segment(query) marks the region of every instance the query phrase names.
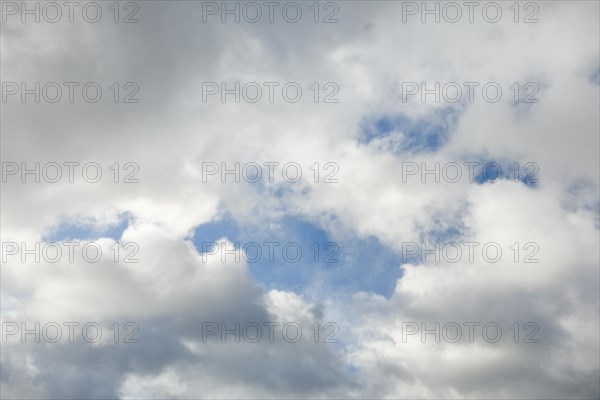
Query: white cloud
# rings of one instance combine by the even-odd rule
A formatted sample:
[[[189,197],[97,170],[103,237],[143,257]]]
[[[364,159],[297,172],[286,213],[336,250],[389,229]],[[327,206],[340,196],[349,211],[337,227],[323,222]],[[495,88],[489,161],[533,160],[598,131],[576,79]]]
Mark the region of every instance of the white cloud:
[[[64,222],[90,222],[104,229],[126,213],[132,218],[120,241],[139,243],[139,263],[116,263],[107,257],[99,262],[20,263],[17,255],[2,265],[2,321],[136,321],[140,328],[138,344],[91,344],[3,343],[1,391],[8,398],[166,398],[330,398],[523,398],[585,398],[598,396],[599,153],[598,85],[590,78],[598,68],[598,4],[593,2],[540,2],[540,24],[513,24],[509,9],[501,23],[401,23],[401,2],[340,2],[340,24],[315,24],[309,19],[297,24],[201,24],[200,2],[140,2],[140,24],[98,23],[2,24],[2,81],[99,81],[110,100],[112,82],[137,82],[140,104],[61,102],[56,104],[8,102],[2,104],[2,160],[20,162],[98,162],[104,168],[101,182],[22,183],[14,177],[2,185],[2,242],[39,242]],[[458,241],[499,242],[505,251],[500,263],[413,262],[402,265],[402,274],[390,299],[376,293],[353,293],[315,281],[308,293],[263,288],[245,263],[224,263],[215,255],[204,263],[189,238],[195,227],[218,219],[224,211],[245,225],[266,231],[283,216],[298,216],[324,228],[333,240],[374,237],[398,254],[398,262],[388,268],[401,268],[402,242],[434,242],[446,229],[457,228]],[[505,90],[502,102],[457,103],[457,124],[440,150],[414,154],[356,143],[366,122],[401,114],[407,118],[428,120],[449,104],[402,102],[401,83],[406,82],[497,81]],[[539,185],[532,187],[510,181],[483,184],[402,182],[402,162],[472,162],[482,160],[539,164]],[[402,343],[402,321],[439,322],[496,321],[506,329],[515,322],[535,321],[540,327],[538,344],[511,343],[508,329],[501,343]],[[313,322],[337,322],[339,344],[289,343],[280,338],[273,343],[201,342],[202,321],[243,322],[298,321],[309,340]],[[294,185],[279,181],[267,186],[202,181],[202,162],[296,161],[303,166],[304,182]],[[301,102],[202,103],[202,81],[297,81],[306,89]],[[540,83],[539,104],[513,106],[510,84],[531,81]],[[115,162],[136,162],[140,167],[138,184],[113,183],[110,167]],[[314,104],[309,85],[332,81],[339,85],[338,104]],[[514,263],[509,248],[514,242],[539,244],[539,264]],[[312,183],[311,164],[337,162],[339,184]],[[112,240],[98,239],[109,256]],[[287,189],[281,197],[272,194],[279,188]]]

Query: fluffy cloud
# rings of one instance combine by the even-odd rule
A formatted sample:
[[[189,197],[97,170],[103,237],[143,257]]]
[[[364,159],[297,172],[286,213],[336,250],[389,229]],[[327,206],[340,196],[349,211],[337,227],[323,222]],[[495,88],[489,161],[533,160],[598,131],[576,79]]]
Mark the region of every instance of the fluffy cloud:
[[[20,103],[18,96],[2,104],[2,159],[4,163],[97,162],[104,174],[98,183],[85,182],[77,169],[75,183],[21,182],[17,174],[2,182],[2,242],[46,243],[51,235],[99,243],[105,257],[95,264],[82,260],[47,263],[11,254],[2,265],[2,322],[99,322],[106,336],[98,343],[20,343],[18,333],[2,344],[2,394],[8,398],[344,398],[591,398],[600,394],[598,355],[599,174],[598,63],[598,3],[582,1],[564,2],[539,2],[539,24],[514,23],[507,2],[501,22],[421,23],[418,16],[402,21],[403,2],[340,2],[336,24],[315,24],[306,3],[301,22],[220,23],[217,16],[202,23],[202,2],[139,2],[139,24],[114,24],[110,12],[96,25],[84,21],[22,24],[12,16],[2,27],[2,82],[97,82],[105,89],[101,102]],[[224,214],[256,238],[292,236],[281,221],[291,216],[326,232],[328,238],[339,243],[345,266],[316,274],[307,285],[291,288],[284,281],[266,284],[246,262],[223,261],[219,255],[201,255],[192,238],[197,227],[223,219]],[[538,184],[504,179],[497,182],[422,182],[419,175],[403,180],[406,165],[461,163],[496,161],[504,167],[536,163]],[[305,91],[301,102],[219,102],[218,96],[202,102],[202,81],[299,83]],[[477,90],[475,102],[403,101],[402,82],[497,82],[504,90],[501,102],[483,102]],[[217,176],[203,182],[203,163],[270,162],[298,162],[304,174],[300,183],[290,184],[277,172],[273,183],[221,182]],[[376,267],[378,251],[369,252],[370,265],[349,247],[375,240],[393,255],[383,264],[398,277],[392,294],[355,291],[327,278],[327,273],[343,274]],[[450,242],[498,243],[504,251],[499,263],[406,258],[406,243]],[[420,332],[403,341],[406,323],[444,323],[496,322],[504,329],[501,342],[481,341],[420,341]],[[292,344],[279,335],[272,341],[221,343],[218,333],[203,341],[203,323],[245,324],[271,322],[302,325],[303,340]],[[136,321],[139,343],[112,343],[111,323]],[[110,84],[137,83],[139,104],[113,103]],[[537,104],[513,103],[512,83],[538,82]],[[314,103],[311,84],[336,82],[338,103]],[[510,327],[518,321],[522,340],[528,320],[537,323],[539,343],[514,343]],[[336,183],[314,182],[313,163],[337,163]],[[115,241],[139,244],[136,263],[113,259]],[[126,230],[117,236],[76,237],[76,227],[89,226],[102,233],[123,222]],[[337,324],[336,343],[314,343],[312,324],[320,322],[320,340]],[[139,183],[123,183],[125,162],[135,162]],[[527,242],[537,245],[537,263],[524,263]],[[113,182],[113,163],[119,162],[120,182]],[[520,247],[519,262],[513,260],[515,241]],[[289,276],[300,274],[290,265]],[[234,239],[220,236],[223,245]]]

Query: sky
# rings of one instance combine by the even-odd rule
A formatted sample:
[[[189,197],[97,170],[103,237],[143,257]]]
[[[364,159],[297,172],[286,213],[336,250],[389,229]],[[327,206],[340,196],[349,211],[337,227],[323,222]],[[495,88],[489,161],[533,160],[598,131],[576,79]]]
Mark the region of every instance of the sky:
[[[585,399],[600,398],[600,5],[595,1],[474,2],[348,1],[275,2],[168,0],[49,2],[2,0],[0,26],[1,136],[0,399],[254,399],[258,398],[365,399]]]

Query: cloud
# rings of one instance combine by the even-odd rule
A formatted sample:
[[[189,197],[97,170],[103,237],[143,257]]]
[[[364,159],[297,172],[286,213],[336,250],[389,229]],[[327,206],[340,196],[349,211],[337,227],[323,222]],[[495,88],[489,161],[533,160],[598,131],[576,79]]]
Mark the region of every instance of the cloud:
[[[336,24],[315,23],[308,7],[301,22],[220,23],[218,17],[202,23],[202,2],[139,2],[139,24],[113,23],[110,9],[100,23],[21,24],[18,18],[2,24],[2,82],[97,82],[103,89],[102,101],[21,102],[18,96],[2,104],[2,161],[20,168],[1,185],[2,243],[18,243],[21,250],[1,264],[2,322],[6,323],[97,322],[105,332],[98,344],[79,339],[73,343],[21,342],[19,333],[2,345],[0,389],[9,398],[598,398],[598,340],[599,189],[598,3],[584,2],[539,2],[539,24],[514,23],[507,5],[501,22],[421,23],[418,15],[402,23],[403,2],[340,2]],[[296,241],[305,247],[330,241],[340,245],[337,264],[276,262],[255,264],[202,253],[201,241],[225,244],[271,241]],[[421,342],[419,333],[402,340],[408,321],[430,328],[452,322],[497,322],[504,331],[500,342],[462,339]],[[203,341],[204,322],[228,328],[255,322],[299,323],[304,339],[292,344],[279,333],[273,341],[221,341],[218,333]],[[437,244],[473,242],[498,244],[504,250],[498,262],[463,257],[456,263],[408,253],[406,243],[433,248]],[[275,101],[235,102],[231,94],[223,104],[218,95],[203,103],[202,82],[224,82],[232,89],[236,82],[278,82]],[[404,102],[403,83],[459,83],[478,81],[474,102],[421,101],[419,94]],[[495,183],[481,171],[454,183],[422,174],[422,167],[495,161],[504,171]],[[236,164],[280,162],[272,182],[264,176],[256,183],[217,174],[204,181],[206,162],[231,169]],[[31,254],[22,262],[22,242],[29,249],[69,239],[78,240],[77,261],[35,262]],[[296,104],[282,100],[281,88],[291,81],[301,86],[304,94]],[[481,86],[491,81],[503,88],[501,101],[484,101]],[[286,182],[281,166],[292,161],[301,167],[302,177],[298,183]],[[103,257],[95,264],[79,257],[84,244],[100,246]],[[122,97],[137,87],[138,103],[113,102],[115,81]],[[136,322],[138,343],[123,343],[127,322]],[[22,168],[32,169],[39,162],[40,183],[21,179]],[[536,323],[538,343],[524,343],[527,321]],[[48,183],[49,163],[62,165],[62,180]],[[103,173],[96,184],[82,171],[94,162]],[[335,182],[326,183],[327,163],[335,163]],[[136,244],[135,262],[124,262],[132,250],[126,243]],[[120,343],[113,342],[113,323],[119,322]],[[72,184],[66,163],[77,163]],[[405,180],[408,164],[421,168]],[[535,162],[537,183],[526,177]],[[515,344],[512,327],[517,321],[520,338]],[[522,103],[531,94],[540,102]],[[328,94],[340,101],[323,103]],[[524,263],[529,255],[540,262]],[[326,336],[339,342],[323,343]]]

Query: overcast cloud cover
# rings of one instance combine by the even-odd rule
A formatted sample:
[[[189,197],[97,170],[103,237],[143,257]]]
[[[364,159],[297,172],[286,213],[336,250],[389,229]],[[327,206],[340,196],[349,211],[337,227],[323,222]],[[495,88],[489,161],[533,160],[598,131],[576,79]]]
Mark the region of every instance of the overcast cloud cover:
[[[542,1],[519,4],[519,23],[514,23],[513,2],[499,2],[503,15],[497,24],[483,20],[480,2],[471,24],[466,14],[456,23],[409,15],[404,22],[402,1],[344,1],[319,3],[320,23],[314,23],[313,2],[300,2],[304,14],[298,23],[285,22],[278,7],[273,22],[220,21],[220,14],[203,16],[202,1],[137,1],[136,23],[114,23],[113,2],[100,1],[103,17],[96,23],[86,22],[77,7],[71,24],[66,13],[59,22],[21,22],[20,14],[2,0],[1,75],[1,152],[4,174],[10,163],[98,162],[104,174],[98,183],[62,178],[58,183],[21,181],[20,173],[3,176],[1,195],[1,311],[2,327],[0,394],[5,399],[262,398],[599,398],[600,128],[600,18],[598,1]],[[299,264],[282,261],[254,263],[203,253],[201,242],[302,242],[306,257]],[[217,175],[203,183],[203,163],[263,162],[300,163],[303,175],[298,183],[285,182],[277,168],[274,182],[221,182]],[[482,178],[455,182],[402,178],[405,163],[461,163],[497,161],[509,176],[493,182]],[[304,337],[292,344],[276,333],[273,342],[221,341],[218,334],[203,340],[203,322],[240,323],[298,322]],[[403,83],[496,82],[504,89],[500,102],[484,102],[479,85],[473,102],[421,101],[418,94],[404,102]],[[63,257],[55,264],[9,254],[6,243],[44,243],[68,240],[99,243],[107,256],[95,263]],[[50,103],[8,94],[6,83],[89,82],[98,82],[104,90],[102,100],[93,104],[77,98]],[[406,243],[460,242],[499,243],[505,252],[496,264],[463,256],[459,262],[407,256]],[[70,322],[102,324],[104,335],[96,344],[80,339],[36,343],[33,336],[7,335],[8,324]],[[281,82],[272,104],[265,98],[253,103],[214,96],[203,102],[203,82]],[[428,328],[453,322],[463,326],[463,337],[455,343],[418,334],[402,339],[408,321]],[[114,262],[111,247],[115,241],[137,243],[139,263]],[[312,242],[339,244],[338,263],[312,262]],[[113,103],[110,84],[135,82],[139,103]],[[114,183],[110,165],[136,162],[138,183]],[[537,82],[536,103],[513,102],[512,83]],[[137,323],[136,343],[114,343],[111,323]],[[337,84],[337,103],[313,102],[313,82]],[[510,165],[536,163],[536,182],[511,179]],[[298,82],[305,92],[297,103],[282,101],[280,88],[287,82]],[[493,321],[504,329],[497,343],[482,339],[481,326]],[[537,324],[536,343],[524,343],[526,322]],[[328,161],[337,164],[336,183],[323,183]],[[323,343],[329,321],[337,324],[336,343]],[[523,262],[530,241],[537,246],[536,263]],[[470,344],[464,321],[480,323]],[[315,344],[310,326],[319,321],[321,340]],[[120,19],[136,8],[119,1]],[[315,183],[310,165],[320,162],[321,178]],[[536,5],[538,23],[522,23]],[[516,241],[521,248],[518,263],[509,248]],[[334,9],[338,23],[321,22]],[[519,322],[518,344],[509,327]]]

